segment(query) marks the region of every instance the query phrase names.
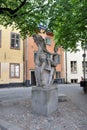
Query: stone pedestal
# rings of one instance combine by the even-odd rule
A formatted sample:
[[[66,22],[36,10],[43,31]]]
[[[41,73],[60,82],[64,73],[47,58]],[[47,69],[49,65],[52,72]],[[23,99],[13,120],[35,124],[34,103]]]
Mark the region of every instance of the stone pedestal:
[[[33,87],[32,90],[32,112],[35,113],[47,116],[51,114],[57,110],[58,106],[58,88],[55,86],[51,87],[47,87],[45,88],[39,87]]]

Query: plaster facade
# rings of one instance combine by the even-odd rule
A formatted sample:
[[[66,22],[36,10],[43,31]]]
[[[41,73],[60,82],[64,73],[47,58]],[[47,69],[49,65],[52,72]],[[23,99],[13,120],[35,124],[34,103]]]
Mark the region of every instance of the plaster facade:
[[[4,28],[6,27],[0,26],[1,34],[0,40],[1,40],[0,55],[0,71],[1,69],[0,76],[1,74],[0,79],[0,86],[14,84],[18,84],[23,83],[23,42],[21,38],[20,41],[20,47],[19,49],[15,49],[11,48],[10,43],[11,45],[11,33],[15,33],[19,34],[19,30],[18,32],[15,28],[14,30],[10,27]],[[10,75],[10,64],[12,63],[16,63],[20,65],[20,70],[19,74],[20,72],[20,77],[18,78],[11,78]]]
[[[69,51],[65,52],[64,55],[65,55],[64,60],[64,65],[65,75],[65,79],[67,79],[67,83],[79,83],[81,81],[81,77],[85,77],[84,76],[83,70],[84,68],[82,64],[83,60],[83,55],[84,51],[82,48],[81,50],[80,43],[78,47],[79,51],[70,53]],[[71,62],[74,62],[72,61],[76,62],[76,71],[71,71]],[[87,50],[85,50],[86,55],[85,60],[86,63],[87,61]],[[87,67],[86,65],[85,76],[87,79]]]

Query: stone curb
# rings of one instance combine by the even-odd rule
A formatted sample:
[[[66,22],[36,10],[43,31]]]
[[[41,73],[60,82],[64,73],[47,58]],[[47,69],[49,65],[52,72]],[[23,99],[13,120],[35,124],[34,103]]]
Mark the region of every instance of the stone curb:
[[[68,101],[68,97],[64,94],[58,94],[58,102],[64,102]]]
[[[26,99],[20,98],[19,99],[9,100],[3,100],[5,101],[1,100],[0,102],[0,106],[4,106],[2,107],[8,106],[12,106],[20,104],[24,101],[31,99],[29,98],[24,98]]]
[[[5,106],[3,107],[7,106],[11,106],[21,104],[19,103],[23,100],[17,100],[19,101],[15,100],[13,101],[7,100],[9,101],[2,101],[0,102],[0,106]]]

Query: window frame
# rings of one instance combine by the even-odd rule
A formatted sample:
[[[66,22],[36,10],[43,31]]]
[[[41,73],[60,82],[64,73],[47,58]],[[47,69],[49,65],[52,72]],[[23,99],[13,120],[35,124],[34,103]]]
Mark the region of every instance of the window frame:
[[[20,35],[19,33],[11,32],[10,37],[10,48],[13,49],[20,50]],[[12,39],[14,39],[15,40],[15,44],[16,44],[16,40],[18,40],[19,40],[19,47],[12,47]],[[12,38],[12,34],[16,35],[15,36],[15,38]],[[16,38],[17,35],[19,35],[19,39]]]
[[[10,63],[9,72],[9,77],[12,78],[20,78],[20,64],[18,63]],[[19,66],[19,72],[17,77],[16,75],[15,66],[17,65]],[[13,65],[14,66],[13,70],[14,68],[14,73],[13,71],[14,75],[13,77],[11,74],[11,65]]]
[[[56,71],[56,77],[57,79],[61,78],[61,72],[60,71]]]
[[[77,72],[77,61],[70,61],[70,65],[71,73],[76,74]],[[76,66],[76,71],[75,69]],[[76,65],[75,66],[75,64],[76,64]]]
[[[37,53],[37,51],[34,51],[34,63],[36,61]]]

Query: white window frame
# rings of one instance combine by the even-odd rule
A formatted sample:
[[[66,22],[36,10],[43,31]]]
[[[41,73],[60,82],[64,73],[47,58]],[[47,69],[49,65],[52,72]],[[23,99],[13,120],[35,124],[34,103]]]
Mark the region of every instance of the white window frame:
[[[18,63],[10,63],[10,71],[9,75],[10,73],[10,78],[20,78],[20,64]]]
[[[10,45],[11,49],[20,49],[20,35],[17,33],[11,32],[11,44]],[[13,36],[14,34],[14,38]],[[12,42],[13,42],[13,43],[12,44]]]
[[[71,73],[77,73],[77,61],[71,61],[70,63]]]

